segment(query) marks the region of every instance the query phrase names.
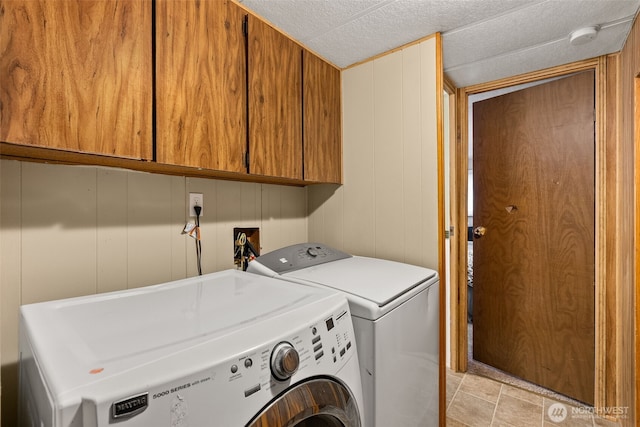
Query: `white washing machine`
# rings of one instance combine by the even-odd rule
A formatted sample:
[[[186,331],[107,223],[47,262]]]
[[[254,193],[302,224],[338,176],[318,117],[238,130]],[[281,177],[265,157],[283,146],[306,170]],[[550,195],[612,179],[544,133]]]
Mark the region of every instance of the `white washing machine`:
[[[273,277],[277,277],[303,284],[333,289],[343,292],[349,301],[356,335],[364,396],[366,427],[395,427],[438,426],[439,404],[439,315],[438,274],[434,270],[391,261],[350,255],[318,243],[304,243],[283,248],[263,255],[249,263],[248,271]]]
[[[361,383],[353,329],[348,304],[344,296],[336,292],[296,285],[235,270],[132,290],[21,306],[20,369],[20,425],[56,427],[116,427],[297,426],[318,425],[356,427],[363,425]]]

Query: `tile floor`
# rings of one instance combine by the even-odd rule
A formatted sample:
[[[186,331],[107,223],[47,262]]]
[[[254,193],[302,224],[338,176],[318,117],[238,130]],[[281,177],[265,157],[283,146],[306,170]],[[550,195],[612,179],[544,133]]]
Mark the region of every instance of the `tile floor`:
[[[591,415],[588,408],[578,406],[574,407],[566,402],[561,402],[542,395],[471,373],[456,373],[449,370],[447,374],[447,427],[466,426],[487,427],[491,426],[516,427],[525,427],[529,426],[542,427],[560,426],[565,427],[609,427],[618,426],[617,423]]]

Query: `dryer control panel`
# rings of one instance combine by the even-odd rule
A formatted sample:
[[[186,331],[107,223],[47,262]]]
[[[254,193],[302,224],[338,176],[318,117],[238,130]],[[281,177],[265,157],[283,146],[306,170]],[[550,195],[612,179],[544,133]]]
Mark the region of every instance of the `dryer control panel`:
[[[248,271],[270,276],[277,274],[283,274],[302,269],[338,260],[352,257],[352,255],[346,253],[319,243],[302,243],[278,249],[263,255],[249,263]]]

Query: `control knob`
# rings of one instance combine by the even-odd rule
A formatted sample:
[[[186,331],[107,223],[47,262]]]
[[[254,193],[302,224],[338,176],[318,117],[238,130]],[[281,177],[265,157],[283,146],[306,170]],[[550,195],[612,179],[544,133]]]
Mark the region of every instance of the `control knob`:
[[[279,380],[283,381],[289,379],[297,370],[299,366],[299,355],[296,349],[288,342],[281,342],[273,349],[271,357],[271,370],[274,377]]]
[[[308,248],[307,250],[307,254],[311,257],[314,258],[318,256],[318,253],[316,249],[312,248]]]

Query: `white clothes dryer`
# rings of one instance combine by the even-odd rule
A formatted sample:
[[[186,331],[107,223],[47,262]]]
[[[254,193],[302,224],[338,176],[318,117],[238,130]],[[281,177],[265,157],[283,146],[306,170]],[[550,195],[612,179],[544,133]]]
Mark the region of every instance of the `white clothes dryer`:
[[[439,278],[436,270],[385,260],[351,255],[318,243],[304,243],[290,246],[262,255],[249,263],[247,271],[313,286],[337,290],[345,294],[349,301],[356,335],[364,395],[365,423],[367,427],[393,427],[437,426],[439,421]]]
[[[21,306],[20,323],[20,425],[56,427],[117,427],[300,426],[317,425],[355,427],[363,426],[361,382],[353,328],[348,303],[340,293],[297,285],[236,270],[222,272],[138,289]]]

